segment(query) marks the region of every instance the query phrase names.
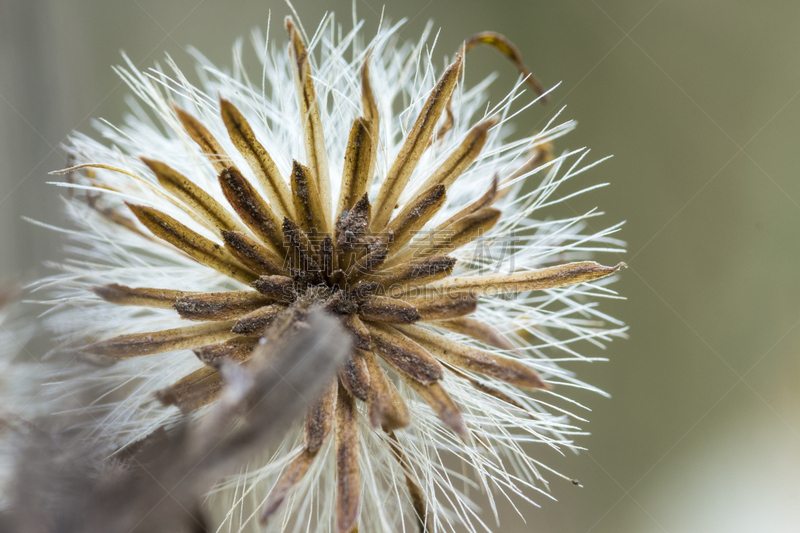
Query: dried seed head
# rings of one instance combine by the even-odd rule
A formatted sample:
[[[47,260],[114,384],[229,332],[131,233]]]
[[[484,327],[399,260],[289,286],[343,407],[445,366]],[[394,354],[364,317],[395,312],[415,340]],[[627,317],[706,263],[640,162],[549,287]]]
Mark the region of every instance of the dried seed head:
[[[306,519],[296,513],[315,508],[312,524],[333,523],[337,531],[390,531],[412,522],[422,530],[450,529],[468,503],[436,458],[455,449],[491,490],[518,492],[517,480],[540,475],[516,441],[537,440],[571,448],[573,430],[556,397],[543,398],[558,381],[584,386],[546,356],[573,357],[575,341],[603,342],[625,330],[584,300],[608,293],[604,284],[623,264],[609,268],[585,259],[590,250],[617,251],[621,244],[610,236],[617,227],[589,234],[588,215],[564,221],[549,220],[546,208],[559,200],[554,191],[583,168],[584,152],[553,156],[552,142],[571,128],[571,123],[551,127],[531,137],[507,141],[505,118],[521,94],[517,89],[495,109],[486,107],[484,91],[458,90],[468,52],[480,43],[492,46],[508,57],[540,94],[542,89],[524,65],[518,50],[504,37],[489,32],[469,38],[437,80],[419,52],[424,46],[394,47],[393,29],[384,30],[364,49],[355,32],[339,44],[324,30],[309,44],[299,26],[287,18],[288,54],[262,57],[270,88],[253,86],[244,72],[235,80],[208,66],[206,85],[194,88],[182,75],[162,77],[171,92],[163,93],[145,74],[126,73],[126,80],[171,130],[163,135],[139,117],[123,136],[108,130],[119,151],[76,136],[71,148],[84,182],[94,190],[88,202],[70,201],[90,229],[102,228],[103,242],[84,236],[90,259],[68,274],[70,291],[77,285],[95,292],[89,304],[83,294],[72,302],[84,311],[55,311],[52,319],[68,321],[83,351],[119,362],[75,384],[115,382],[127,372],[142,384],[112,407],[103,436],[126,443],[170,423],[171,406],[202,416],[223,392],[250,389],[242,369],[269,364],[271,355],[287,348],[288,338],[324,323],[309,318],[324,310],[345,333],[349,353],[320,400],[309,404],[304,425],[288,437],[281,452],[221,487],[222,495],[265,494],[261,511],[224,509],[221,528],[256,515],[275,529]],[[487,473],[519,470],[499,479]],[[173,353],[193,349],[196,358]],[[126,170],[112,164],[123,157]],[[120,204],[119,196],[137,200]]]

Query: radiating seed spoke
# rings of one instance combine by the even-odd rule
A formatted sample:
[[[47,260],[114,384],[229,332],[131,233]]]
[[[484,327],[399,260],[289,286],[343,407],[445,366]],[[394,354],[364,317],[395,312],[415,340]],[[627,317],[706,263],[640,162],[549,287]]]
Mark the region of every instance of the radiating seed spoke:
[[[213,166],[216,172],[218,173],[232,165],[231,159],[225,152],[221,145],[205,126],[196,118],[189,113],[174,104],[173,108],[179,120],[187,133],[198,146]]]
[[[363,320],[387,323],[408,324],[415,322],[421,318],[420,314],[414,306],[401,300],[389,297],[372,295],[359,304],[359,315]]]
[[[423,288],[423,296],[432,295],[440,296],[467,293],[475,297],[489,295],[549,289],[595,280],[614,274],[626,264],[620,263],[612,267],[604,266],[592,261],[571,263],[530,271],[520,272],[509,274],[494,274],[479,276],[446,279],[435,282]]]
[[[488,376],[521,388],[540,389],[550,388],[540,377],[537,372],[518,361],[459,343],[419,326],[405,325],[397,325],[398,329],[420,344],[438,359],[451,365]]]
[[[209,366],[216,368],[224,361],[230,361],[239,363],[248,359],[258,343],[258,339],[253,337],[243,337],[239,336],[224,342],[212,344],[194,349],[193,351],[200,361]]]
[[[192,348],[225,340],[235,335],[229,331],[235,321],[225,321],[221,322],[211,322],[195,325],[153,332],[126,334],[92,344],[81,349],[85,352],[120,359]]]
[[[290,192],[286,182],[278,170],[276,165],[268,152],[258,140],[248,122],[239,110],[230,101],[220,98],[220,104],[221,116],[225,124],[232,142],[245,159],[259,182],[270,204],[279,218],[294,216],[292,201]]]
[[[301,165],[297,161],[293,161],[293,166],[291,176],[291,189],[296,221],[306,234],[312,237],[324,235],[329,232],[328,224],[321,196],[316,184],[311,178],[309,169]]]
[[[381,231],[389,221],[398,199],[404,190],[432,135],[434,129],[457,83],[461,69],[462,60],[459,56],[454,63],[448,67],[434,88],[414,124],[390,169],[384,179],[375,202],[375,214],[371,224],[372,231]]]
[[[209,320],[218,321],[239,317],[273,301],[256,291],[249,290],[247,291],[234,291],[210,293],[202,293],[184,296],[178,299],[173,306],[182,318],[190,320],[203,321]]]
[[[285,305],[275,304],[261,307],[245,315],[238,319],[232,328],[232,332],[241,335],[256,335],[260,336],[269,325],[273,322],[280,312],[287,308]]]
[[[465,317],[451,318],[444,320],[439,320],[431,323],[436,327],[442,328],[472,338],[490,346],[506,350],[513,351],[518,350],[516,346],[502,334],[489,325],[474,319]],[[424,308],[424,304],[421,304],[421,308]]]
[[[321,118],[310,67],[309,56],[301,37],[290,17],[286,17],[285,26],[290,38],[289,53],[293,66],[294,76],[303,127],[307,165],[310,169],[312,178],[319,192],[319,196],[323,211],[323,217],[326,223],[331,219],[330,211],[331,207],[330,181],[326,147],[324,138]]]
[[[141,223],[145,226],[157,237],[171,244],[187,254],[198,262],[246,284],[251,283],[257,276],[242,265],[222,247],[190,229],[171,217],[151,207],[139,205],[126,204]]]
[[[265,275],[287,274],[288,272],[285,257],[264,246],[259,242],[242,232],[232,232],[222,231],[222,237],[228,251],[235,257],[249,268],[258,274]]]
[[[269,246],[276,252],[282,250],[283,243],[282,222],[270,207],[244,176],[236,168],[224,168],[219,175],[219,183],[228,202],[247,226]]]
[[[443,369],[440,363],[424,348],[394,328],[374,323],[367,323],[366,325],[370,333],[373,349],[383,359],[420,383],[427,384],[440,380],[443,375]]]
[[[360,500],[360,474],[358,456],[358,440],[357,411],[354,399],[344,387],[340,387],[337,400],[336,415],[335,443],[336,447],[336,476],[337,480],[336,501],[337,529],[339,533],[350,533],[357,525]]]
[[[173,405],[179,408],[182,412],[187,413],[194,411],[216,400],[221,390],[222,382],[219,374],[213,367],[205,366],[189,374],[172,385],[156,392],[156,396],[161,403],[167,406]]]
[[[369,186],[371,185],[374,168],[373,160],[375,156],[370,122],[363,118],[356,118],[351,128],[345,154],[345,159],[340,192],[336,212],[337,221],[343,212],[349,210],[364,194],[369,192]]]
[[[371,425],[375,428],[381,427],[386,431],[404,428],[410,423],[410,417],[407,405],[399,392],[380,364],[374,353],[370,350],[365,350],[360,353],[366,362],[370,378],[370,387],[367,401],[368,405],[368,413]]]
[[[489,231],[498,221],[501,214],[499,210],[492,208],[483,208],[450,224],[444,231],[424,235],[397,255],[387,260],[384,266],[389,267],[409,261],[415,256],[420,257],[430,257],[450,253],[459,248],[476,240]]]
[[[370,376],[366,360],[362,352],[358,350],[354,350],[339,371],[339,378],[341,383],[351,395],[362,401],[367,402],[370,385]]]
[[[203,293],[173,290],[167,289],[145,288],[133,288],[117,284],[110,284],[101,286],[93,287],[93,292],[105,301],[119,305],[147,307],[166,309],[172,309],[176,301],[180,298]]]
[[[387,245],[390,256],[403,248],[425,225],[438,211],[446,202],[445,185],[438,184],[432,186],[424,191],[413,201],[406,205],[388,225],[386,231],[388,240]]]
[[[213,227],[219,232],[224,231],[240,231],[244,228],[225,208],[210,195],[199,187],[186,177],[162,162],[141,157],[142,161],[148,166],[155,175],[162,187],[196,213],[207,223]]]
[[[453,319],[473,313],[477,308],[478,304],[478,300],[467,295],[451,297],[446,296],[438,298],[419,299],[412,302],[423,321],[445,321],[449,319]],[[437,322],[433,324],[438,326],[442,322]]]

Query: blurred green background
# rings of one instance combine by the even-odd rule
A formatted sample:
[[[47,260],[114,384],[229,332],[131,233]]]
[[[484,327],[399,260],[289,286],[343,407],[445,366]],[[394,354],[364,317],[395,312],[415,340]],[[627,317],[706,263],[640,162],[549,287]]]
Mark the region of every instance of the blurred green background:
[[[596,156],[616,155],[584,178],[584,183],[607,181],[612,185],[571,206],[578,210],[597,205],[605,211],[604,224],[628,220],[621,236],[629,242],[628,269],[615,287],[629,300],[604,302],[606,311],[630,324],[630,340],[615,342],[606,352],[611,362],[578,367],[581,377],[611,393],[611,400],[588,394],[577,398],[592,407],[590,435],[581,442],[590,450],[574,457],[548,459],[554,467],[583,481],[584,489],[553,481],[554,502],[539,498],[542,509],[522,507],[528,524],[504,506],[502,531],[573,532],[800,532],[800,356],[800,283],[795,279],[800,252],[800,184],[798,180],[800,127],[800,3],[792,1],[609,0],[544,2],[539,1],[407,0],[386,5],[387,16],[410,19],[401,35],[416,39],[428,18],[441,27],[438,55],[454,52],[463,38],[485,29],[503,33],[516,43],[539,79],[549,86],[562,81],[549,106],[531,110],[517,123],[530,129],[566,103],[565,116],[579,120],[579,129],[560,141],[559,148],[590,146]],[[185,68],[191,65],[184,48],[192,44],[218,64],[229,64],[232,41],[273,16],[272,28],[282,41],[281,20],[289,11],[283,2],[202,0],[0,0],[0,280],[30,280],[46,271],[41,262],[58,256],[54,235],[21,221],[22,214],[56,224],[61,220],[58,192],[45,184],[47,172],[66,165],[58,146],[72,129],[91,132],[90,117],[121,121],[127,90],[111,70],[124,49],[139,68],[148,68],[167,51]],[[516,72],[490,50],[477,50],[470,58],[472,73],[498,70],[494,101],[514,82]],[[351,0],[296,2],[305,27],[315,27],[326,10],[336,10],[339,21],[350,27]],[[375,0],[355,1],[369,35],[376,28],[382,4]]]

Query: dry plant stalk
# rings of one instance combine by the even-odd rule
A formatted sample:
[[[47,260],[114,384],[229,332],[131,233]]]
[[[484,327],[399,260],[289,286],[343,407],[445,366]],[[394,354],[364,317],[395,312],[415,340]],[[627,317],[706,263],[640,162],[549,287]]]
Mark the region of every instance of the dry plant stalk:
[[[293,327],[256,346],[244,365],[222,359],[216,367],[226,379],[218,400],[205,417],[193,424],[186,419],[176,428],[151,434],[148,438],[120,454],[115,468],[96,470],[82,458],[91,452],[59,435],[51,435],[21,420],[1,420],[6,432],[15,431],[21,439],[11,511],[0,514],[0,524],[4,531],[80,533],[163,533],[182,532],[209,533],[214,530],[202,510],[202,499],[220,477],[230,474],[264,450],[275,449],[283,438],[286,430],[307,409],[307,402],[325,391],[350,350],[350,341],[336,319],[315,308],[302,318],[302,328]]]

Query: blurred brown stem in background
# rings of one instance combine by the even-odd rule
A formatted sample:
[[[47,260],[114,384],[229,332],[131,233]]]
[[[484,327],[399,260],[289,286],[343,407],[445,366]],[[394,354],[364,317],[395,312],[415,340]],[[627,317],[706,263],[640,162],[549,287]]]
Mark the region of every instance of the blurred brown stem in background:
[[[16,465],[15,489],[11,511],[0,518],[0,531],[53,532],[129,533],[138,532],[210,532],[200,507],[202,499],[220,477],[230,473],[254,455],[276,447],[284,437],[288,427],[304,413],[330,381],[350,350],[350,340],[337,321],[320,310],[314,310],[302,322],[292,321],[293,334],[282,344],[270,338],[257,347],[250,361],[242,365],[224,361],[220,368],[224,381],[222,397],[200,421],[191,424],[186,418],[173,430],[158,429],[132,449],[122,451],[115,464],[99,466],[82,464],[80,458],[89,455],[86,450],[63,444],[63,440],[19,419],[7,420],[6,431],[15,431],[22,444]]]

